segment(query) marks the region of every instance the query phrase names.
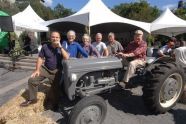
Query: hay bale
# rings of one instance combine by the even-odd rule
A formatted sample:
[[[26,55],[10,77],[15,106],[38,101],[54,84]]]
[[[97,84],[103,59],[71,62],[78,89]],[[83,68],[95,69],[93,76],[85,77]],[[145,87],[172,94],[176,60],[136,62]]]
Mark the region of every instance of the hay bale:
[[[39,101],[35,104],[33,104],[27,107],[22,107],[19,105],[23,102],[28,98],[27,91],[21,91],[19,94],[5,104],[0,108],[0,124],[27,124],[28,122],[32,124],[54,124],[56,123],[51,120],[53,119],[47,118],[41,115],[41,114],[44,110],[44,101],[46,96],[47,95],[42,92],[38,92],[37,98],[38,100]]]
[[[57,123],[52,120],[52,119],[44,117],[45,116],[41,116],[41,115],[36,113],[36,114],[32,116],[28,116],[24,118],[20,119],[16,118],[12,120],[9,120],[5,123],[8,124],[28,124],[29,121],[29,124],[55,124]]]

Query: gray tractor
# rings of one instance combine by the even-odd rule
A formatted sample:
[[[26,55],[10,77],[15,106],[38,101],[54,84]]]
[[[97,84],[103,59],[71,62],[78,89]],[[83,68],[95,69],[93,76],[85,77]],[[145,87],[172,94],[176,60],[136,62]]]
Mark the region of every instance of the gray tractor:
[[[74,101],[77,97],[81,98],[73,108],[70,114],[69,120],[69,124],[101,124],[104,120],[106,116],[107,110],[107,106],[103,98],[95,94],[103,93],[109,91],[113,88],[117,87],[122,79],[125,72],[125,68],[127,68],[127,61],[116,57],[110,57],[106,58],[70,59],[63,62],[63,85],[65,93],[70,101]],[[164,57],[158,59],[151,64],[147,64],[143,67],[138,68],[136,76],[142,80],[143,80],[143,99],[146,106],[153,114],[165,113],[173,107],[179,99],[183,91],[184,85],[184,72],[183,68],[175,63],[175,60],[169,57]]]

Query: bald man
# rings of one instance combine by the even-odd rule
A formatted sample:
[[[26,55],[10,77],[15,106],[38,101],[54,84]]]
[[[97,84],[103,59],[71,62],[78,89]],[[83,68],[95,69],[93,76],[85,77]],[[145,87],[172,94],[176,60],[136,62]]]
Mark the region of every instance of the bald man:
[[[48,78],[48,79],[52,80],[51,92],[53,95],[51,99],[53,104],[53,109],[57,109],[59,101],[59,83],[61,76],[62,64],[61,62],[63,58],[65,60],[69,58],[69,56],[67,52],[65,51],[60,42],[61,36],[60,38],[60,33],[56,31],[54,31],[50,33],[50,43],[46,44],[43,45],[40,52],[39,53],[36,65],[36,69],[35,70],[32,74],[28,81],[28,86],[29,96],[28,100],[27,100],[20,105],[23,107],[24,107],[28,106],[37,102],[37,95],[38,85],[40,85],[44,79]],[[44,62],[44,66],[43,64]]]
[[[97,50],[100,54],[100,56],[108,56],[109,55],[107,47],[105,43],[103,42],[102,41],[102,34],[101,33],[97,33],[95,38],[96,40],[97,41],[92,43],[92,44]]]

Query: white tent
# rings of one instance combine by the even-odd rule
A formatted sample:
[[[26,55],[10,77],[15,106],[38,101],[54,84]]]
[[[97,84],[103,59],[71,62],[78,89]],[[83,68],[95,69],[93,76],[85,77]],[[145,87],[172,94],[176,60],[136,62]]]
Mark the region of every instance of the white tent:
[[[185,32],[186,32],[186,21],[182,19],[181,19],[176,16],[167,8],[156,20],[151,23],[151,33],[154,34],[160,34],[168,36],[175,36],[179,34],[181,34]]]
[[[14,25],[16,31],[23,31],[28,30],[26,31],[41,32],[45,32],[45,31],[47,32],[49,30],[48,27],[45,26],[39,23],[46,22],[41,18],[39,17],[31,7],[30,5],[23,11],[18,13],[13,16],[12,17]]]
[[[79,24],[80,25],[75,27],[78,28],[84,28],[84,26],[91,27],[91,31],[100,30],[98,31],[104,30],[108,30],[110,29],[120,31],[120,30],[123,31],[123,30],[128,31],[132,30],[132,31],[138,28],[140,28],[146,31],[146,32],[150,32],[150,24],[148,23],[136,21],[124,18],[117,15],[110,10],[102,1],[103,0],[89,0],[89,2],[80,10],[76,13],[70,16],[63,18],[47,21],[46,20],[45,25],[51,27],[51,28],[55,28],[60,27],[61,29],[70,27],[69,28],[69,29],[76,25],[77,24]],[[93,27],[97,26],[96,27],[96,28]],[[68,27],[67,25],[68,23]]]

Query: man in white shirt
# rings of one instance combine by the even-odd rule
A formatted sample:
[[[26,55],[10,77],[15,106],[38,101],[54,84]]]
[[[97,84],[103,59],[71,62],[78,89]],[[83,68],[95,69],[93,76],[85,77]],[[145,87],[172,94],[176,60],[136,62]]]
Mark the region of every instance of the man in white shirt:
[[[170,55],[171,54],[174,47],[175,47],[175,43],[173,38],[170,38],[167,44],[167,45],[164,46],[159,49],[158,53],[159,57],[164,57],[162,56]]]
[[[101,33],[97,33],[96,36],[95,40],[96,38],[96,42],[92,43],[92,44],[97,50],[100,54],[100,56],[108,56],[108,50],[105,43],[103,42],[102,41],[102,34]]]

